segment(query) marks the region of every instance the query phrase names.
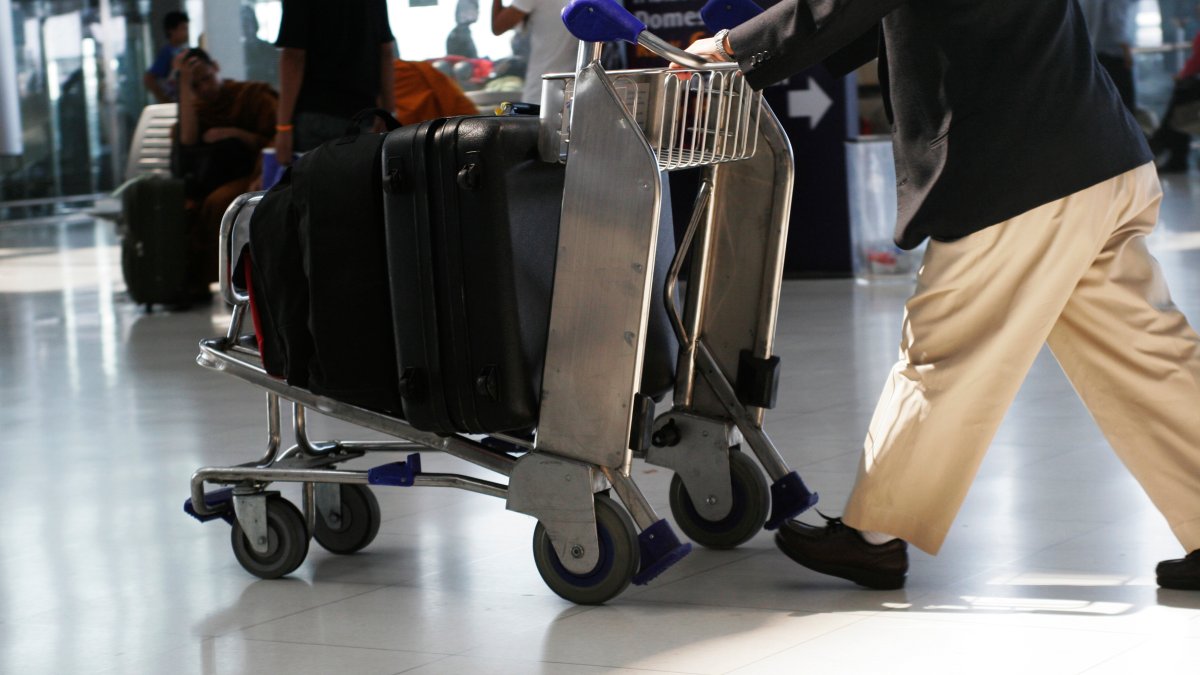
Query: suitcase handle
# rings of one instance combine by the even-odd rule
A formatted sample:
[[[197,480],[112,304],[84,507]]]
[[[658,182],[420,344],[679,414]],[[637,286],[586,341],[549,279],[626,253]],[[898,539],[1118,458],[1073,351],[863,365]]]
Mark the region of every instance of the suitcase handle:
[[[572,0],[562,11],[562,19],[569,32],[581,41],[598,43],[618,40],[640,45],[659,56],[684,67],[698,69],[705,69],[711,66],[710,62],[699,56],[680,49],[649,32],[644,22],[612,0]]]
[[[356,135],[362,132],[362,124],[368,120],[374,118],[378,118],[383,120],[387,131],[391,131],[403,126],[390,112],[382,108],[375,107],[362,109],[352,117],[352,123],[347,130],[346,135]]]
[[[700,9],[700,14],[706,26],[711,32],[715,33],[723,29],[731,29],[763,13],[763,9],[752,0],[710,0]]]

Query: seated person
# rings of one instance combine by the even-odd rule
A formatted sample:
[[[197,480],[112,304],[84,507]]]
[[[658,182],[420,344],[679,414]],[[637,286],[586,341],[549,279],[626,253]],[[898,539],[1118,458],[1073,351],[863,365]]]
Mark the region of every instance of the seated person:
[[[217,279],[218,240],[221,218],[226,208],[238,195],[250,191],[259,178],[261,150],[273,142],[278,95],[267,83],[220,80],[218,66],[203,49],[190,49],[179,58],[180,86],[179,116],[175,131],[172,156],[172,171],[184,178],[188,204],[193,268],[191,277],[199,290]]]

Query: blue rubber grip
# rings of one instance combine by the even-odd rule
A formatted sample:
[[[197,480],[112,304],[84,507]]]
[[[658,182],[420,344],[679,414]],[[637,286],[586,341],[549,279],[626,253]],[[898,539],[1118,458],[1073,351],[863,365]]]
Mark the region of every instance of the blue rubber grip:
[[[613,0],[572,0],[562,11],[562,19],[569,32],[578,39],[587,42],[604,42],[620,40],[636,44],[639,36],[646,28],[645,24]]]
[[[691,543],[681,543],[668,522],[660,519],[641,533],[638,538],[640,553],[640,568],[631,581],[636,585],[644,585],[678,562],[692,551]]]
[[[707,28],[714,33],[723,29],[731,29],[761,14],[764,10],[752,0],[710,0],[700,9],[700,14]]]
[[[795,471],[791,472],[774,482],[770,488],[772,507],[770,516],[764,526],[768,531],[777,529],[787,520],[793,518],[815,505],[818,501],[818,494],[810,492],[800,477]]]

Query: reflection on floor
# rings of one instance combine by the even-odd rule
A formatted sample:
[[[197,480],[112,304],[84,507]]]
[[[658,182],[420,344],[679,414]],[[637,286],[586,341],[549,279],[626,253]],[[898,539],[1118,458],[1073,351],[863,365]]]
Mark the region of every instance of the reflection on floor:
[[[257,581],[235,563],[223,523],[197,524],[180,510],[193,469],[255,460],[263,448],[263,396],[257,389],[194,366],[197,339],[221,333],[229,314],[216,303],[202,311],[145,314],[123,299],[117,251],[107,223],[0,227],[0,476],[0,673],[602,673],[1195,672],[1200,646],[1200,594],[1157,590],[1152,580],[1155,562],[1181,553],[1165,524],[1112,454],[1051,358],[1043,354],[1011,410],[941,556],[915,555],[906,590],[874,593],[802,570],[776,551],[765,532],[737,551],[697,551],[661,578],[596,609],[571,606],[550,593],[535,571],[529,546],[534,522],[487,497],[447,491],[378,489],[385,521],[376,544],[360,554],[340,558],[316,548],[289,580]],[[896,348],[905,286],[857,286],[849,280],[787,282],[778,333],[785,378],[767,429],[832,513],[838,513],[852,481],[863,431]],[[1152,239],[1179,305],[1200,324],[1200,177],[1170,177],[1161,230]],[[666,514],[668,473],[638,464],[634,473],[656,507]],[[316,420],[315,436],[368,436],[328,421]],[[462,470],[457,461],[428,457],[430,470]]]

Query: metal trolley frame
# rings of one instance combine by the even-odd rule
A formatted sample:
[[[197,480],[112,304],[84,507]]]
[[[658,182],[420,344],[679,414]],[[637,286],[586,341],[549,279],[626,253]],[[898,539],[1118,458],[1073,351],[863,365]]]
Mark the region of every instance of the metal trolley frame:
[[[573,603],[603,603],[632,583],[647,583],[691,550],[656,513],[630,475],[633,457],[673,470],[670,503],[676,521],[690,538],[706,546],[729,549],[805,510],[816,501],[763,432],[763,410],[773,405],[779,360],[772,354],[793,173],[790,144],[769,108],[733,67],[707,64],[642,32],[641,43],[687,69],[604,72],[596,43],[582,43],[577,73],[545,77],[540,148],[543,159],[567,164],[539,423],[534,441],[495,435],[483,439],[423,432],[396,418],[319,396],[266,374],[255,346],[241,334],[250,298],[232,281],[233,255],[248,238],[249,215],[263,193],[242,194],[227,211],[221,227],[221,292],[234,311],[226,336],[200,342],[199,365],[240,378],[267,391],[268,447],[261,459],[234,467],[204,467],[193,474],[187,511],[201,520],[224,519],[232,524],[234,553],[246,569],[267,579],[290,573],[304,560],[310,536],[332,552],[349,553],[368,545],[378,529],[378,506],[367,485],[452,487],[505,499],[507,508],[537,518],[533,544],[536,567],[550,588]],[[651,298],[652,274],[666,171],[702,166],[701,187],[684,240],[671,265],[664,298]],[[681,347],[673,407],[656,418],[654,402],[638,392],[651,302],[666,302]],[[399,439],[396,443],[309,440],[306,421],[308,409]],[[506,484],[462,475],[424,473],[417,450],[442,451],[508,478]],[[374,452],[405,452],[409,457],[364,471],[336,468],[342,463]],[[278,481],[302,483],[302,512],[267,488]],[[283,450],[280,400],[291,401],[294,444]],[[688,251],[693,254],[681,314],[675,292]],[[757,465],[738,449],[744,440],[773,483],[769,490]],[[206,493],[208,483],[226,486]]]

